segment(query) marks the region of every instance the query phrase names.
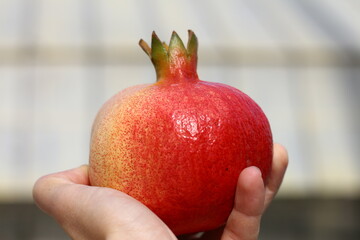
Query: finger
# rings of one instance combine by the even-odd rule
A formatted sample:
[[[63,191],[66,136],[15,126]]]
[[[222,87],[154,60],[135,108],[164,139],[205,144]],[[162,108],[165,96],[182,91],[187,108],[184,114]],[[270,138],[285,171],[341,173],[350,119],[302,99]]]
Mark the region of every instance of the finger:
[[[265,204],[265,208],[267,207],[275,196],[279,189],[284,177],[288,164],[288,155],[287,151],[284,147],[279,144],[274,144],[274,153],[272,165],[272,168],[266,188]]]
[[[115,189],[87,186],[88,182],[87,166],[83,166],[78,168],[58,173],[48,175],[39,179],[36,183],[33,190],[34,199],[38,206],[50,215],[55,218],[68,234],[74,239],[110,239],[112,235],[116,239],[130,239],[150,239],[147,234],[163,236],[165,237],[156,239],[175,239],[175,236],[159,218],[145,206],[128,195]]]
[[[49,214],[53,216],[56,212],[57,208],[54,207],[58,206],[56,203],[68,195],[62,195],[63,190],[70,185],[74,185],[73,189],[70,193],[76,194],[76,187],[82,188],[89,184],[88,173],[88,168],[85,164],[83,166],[73,169],[65,171],[44,176],[39,179],[35,184],[33,190],[33,197],[37,205],[44,211]],[[75,184],[79,184],[79,186],[75,186]],[[60,204],[60,206],[64,206],[64,204]]]
[[[112,226],[112,224],[107,218],[115,211],[110,207],[115,205],[113,200],[110,204],[104,204],[111,195],[116,195],[120,203],[124,194],[118,191],[105,189],[105,191],[96,187],[86,186],[89,182],[88,177],[88,166],[81,166],[81,167],[61,172],[48,175],[41,178],[34,184],[33,194],[36,204],[45,212],[56,219],[57,221],[73,239],[105,239],[105,235]]]
[[[234,207],[228,219],[222,238],[222,240],[238,239],[241,240],[256,240],[259,233],[260,222],[264,207],[265,189],[260,170],[255,167],[248,167],[242,171],[239,177],[236,193]]]
[[[53,174],[51,174],[52,177],[56,177],[60,178],[69,183],[72,183],[86,185],[90,185],[88,173],[88,165],[83,165],[79,167],[72,169],[57,173]]]
[[[117,210],[124,208],[132,209],[130,208],[140,209],[146,211],[145,207],[138,202],[122,192],[106,188],[93,187],[85,185],[89,183],[87,166],[82,166],[78,168],[48,175],[41,178],[36,182],[33,190],[34,200],[41,209],[57,220],[57,221],[73,239],[106,239],[106,234],[110,233],[131,221],[133,216],[131,215],[122,218]],[[137,211],[134,215],[138,215]]]

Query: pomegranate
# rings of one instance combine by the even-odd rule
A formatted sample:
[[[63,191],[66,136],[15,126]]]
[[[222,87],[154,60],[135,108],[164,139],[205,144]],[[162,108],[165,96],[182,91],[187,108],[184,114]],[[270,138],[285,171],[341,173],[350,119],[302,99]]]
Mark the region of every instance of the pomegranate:
[[[268,120],[258,105],[247,95],[233,87],[223,84],[199,80],[197,73],[197,53],[198,43],[195,34],[189,30],[189,40],[186,48],[177,34],[173,32],[169,46],[159,40],[156,34],[152,34],[151,48],[141,39],[139,44],[150,58],[155,68],[157,79],[156,83],[134,86],[120,92],[107,101],[100,110],[94,122],[92,131],[89,166],[90,185],[113,188],[128,194],[143,203],[161,218],[176,235],[215,229],[225,223],[232,209],[238,176],[243,169],[249,166],[257,166],[261,171],[265,182],[272,164],[272,136]]]

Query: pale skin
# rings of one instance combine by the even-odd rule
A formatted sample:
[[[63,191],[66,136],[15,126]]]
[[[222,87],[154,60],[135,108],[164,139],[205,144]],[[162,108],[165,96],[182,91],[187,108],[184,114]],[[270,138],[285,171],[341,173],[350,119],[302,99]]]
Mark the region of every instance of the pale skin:
[[[286,149],[275,143],[272,170],[268,182],[264,186],[260,170],[255,167],[248,167],[241,172],[238,181],[234,207],[224,227],[198,235],[175,236],[171,231],[159,218],[144,205],[126,194],[113,189],[89,186],[88,165],[62,172],[51,174],[40,178],[36,183],[33,190],[34,200],[41,209],[56,220],[72,239],[79,240],[99,240],[103,239],[114,240],[143,240],[165,240],[176,239],[187,240],[191,239],[212,240],[254,240],[258,239],[261,218],[264,212],[276,194],[280,186],[288,164],[288,155]]]

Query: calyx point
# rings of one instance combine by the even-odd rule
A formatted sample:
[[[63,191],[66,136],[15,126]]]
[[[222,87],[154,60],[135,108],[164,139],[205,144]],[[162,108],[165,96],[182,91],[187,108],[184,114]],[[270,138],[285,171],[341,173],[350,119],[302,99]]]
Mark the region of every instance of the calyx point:
[[[150,58],[155,68],[157,77],[157,82],[165,81],[170,78],[173,79],[191,79],[198,80],[197,71],[196,73],[197,63],[197,59],[198,41],[196,36],[192,30],[188,30],[188,38],[187,47],[184,46],[183,42],[176,32],[173,31],[170,41],[169,45],[168,45],[160,40],[154,31],[152,33],[151,48],[142,38],[139,42],[139,45]]]

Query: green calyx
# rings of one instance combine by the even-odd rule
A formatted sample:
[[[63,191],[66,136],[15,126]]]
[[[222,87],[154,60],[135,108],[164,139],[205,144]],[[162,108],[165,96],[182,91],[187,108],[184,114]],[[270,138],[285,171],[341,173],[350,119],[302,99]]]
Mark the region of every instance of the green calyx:
[[[197,71],[196,73],[197,63],[197,56],[198,42],[196,37],[193,31],[188,30],[188,41],[186,49],[177,33],[174,30],[173,32],[168,46],[165,42],[161,42],[157,35],[153,31],[152,35],[151,48],[142,38],[139,42],[140,46],[150,58],[156,70],[157,82],[170,81],[169,79],[173,79],[177,80],[182,79],[187,79],[198,80]]]

